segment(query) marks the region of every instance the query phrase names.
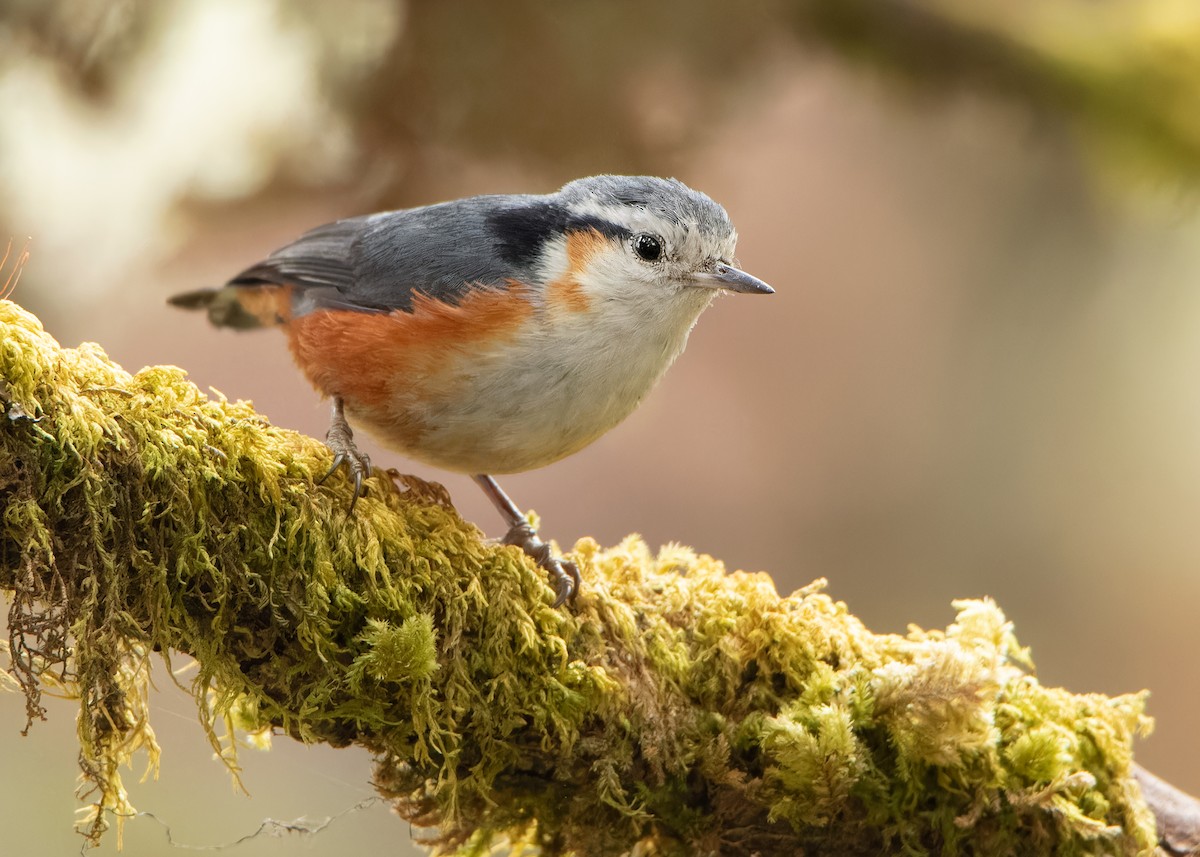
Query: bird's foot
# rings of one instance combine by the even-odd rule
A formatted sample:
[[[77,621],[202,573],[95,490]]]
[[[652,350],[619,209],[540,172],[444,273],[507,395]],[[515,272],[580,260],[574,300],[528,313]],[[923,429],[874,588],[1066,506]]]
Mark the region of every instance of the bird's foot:
[[[348,513],[353,513],[357,500],[367,492],[362,482],[373,473],[370,458],[364,453],[360,452],[353,440],[353,433],[343,414],[340,401],[335,404],[330,426],[326,436],[326,444],[335,456],[330,468],[316,484],[321,485],[343,465],[347,466],[354,483],[354,491]]]
[[[569,600],[573,600],[582,586],[580,571],[574,562],[561,557],[555,557],[550,544],[541,540],[532,525],[524,520],[512,526],[501,542],[519,547],[548,573],[550,585],[557,595],[553,605],[555,609]]]

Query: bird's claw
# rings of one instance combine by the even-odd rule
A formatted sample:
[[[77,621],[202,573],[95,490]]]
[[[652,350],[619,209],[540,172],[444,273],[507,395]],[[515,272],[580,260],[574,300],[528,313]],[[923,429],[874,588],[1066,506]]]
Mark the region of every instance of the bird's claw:
[[[358,499],[367,493],[363,481],[372,474],[372,467],[369,456],[359,451],[354,443],[352,431],[343,418],[339,419],[341,413],[336,413],[326,437],[326,444],[335,455],[330,468],[316,484],[321,485],[333,474],[343,466],[347,466],[353,479],[354,487],[352,499],[348,512],[352,514]]]
[[[573,561],[554,555],[550,544],[541,540],[536,531],[528,522],[522,521],[511,528],[502,540],[504,544],[517,546],[547,572],[550,584],[557,595],[552,607],[558,608],[568,601],[573,601],[582,586],[581,575],[577,565]]]

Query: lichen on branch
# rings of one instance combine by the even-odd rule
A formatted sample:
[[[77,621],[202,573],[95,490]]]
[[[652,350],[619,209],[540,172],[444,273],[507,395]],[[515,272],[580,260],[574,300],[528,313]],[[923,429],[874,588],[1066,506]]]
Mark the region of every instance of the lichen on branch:
[[[1130,775],[1132,739],[1146,724],[1142,696],[1075,695],[1039,684],[1001,611],[989,601],[960,601],[956,620],[943,632],[912,630],[905,636],[873,634],[817,583],[781,599],[766,574],[727,573],[718,561],[674,545],[653,554],[636,536],[607,551],[585,539],[574,548],[586,585],[573,610],[555,611],[542,574],[514,549],[490,544],[456,514],[437,485],[378,475],[351,517],[346,480],[313,486],[330,462],[321,443],[272,426],[247,404],[204,396],[175,367],[152,367],[130,376],[93,345],[62,350],[24,310],[0,301],[0,587],[11,594],[9,664],[37,718],[45,684],[65,685],[80,699],[79,738],[93,812],[86,834],[99,837],[112,811],[129,811],[118,767],[140,748],[156,759],[146,682],[148,658],[185,652],[199,664],[192,685],[200,718],[236,772],[236,757],[215,738],[223,723],[252,732],[273,729],[304,741],[368,747],[376,756],[375,784],[413,824],[431,829],[441,850],[480,853],[497,844],[537,846],[544,854],[921,854],[1126,854],[1154,848],[1154,823]]]

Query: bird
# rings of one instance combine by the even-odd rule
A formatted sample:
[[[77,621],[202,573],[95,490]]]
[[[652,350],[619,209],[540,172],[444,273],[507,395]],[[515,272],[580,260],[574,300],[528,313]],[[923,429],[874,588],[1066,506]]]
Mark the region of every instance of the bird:
[[[555,555],[494,477],[541,468],[581,450],[629,416],[682,351],[699,316],[719,293],[772,294],[773,288],[735,265],[736,232],[723,206],[678,180],[648,176],[597,175],[573,180],[554,193],[485,195],[344,219],[318,226],[232,278],[224,286],[190,291],[167,299],[177,307],[206,311],[209,322],[222,329],[282,328],[296,364],[319,393],[332,402],[327,440],[334,462],[321,482],[345,466],[354,482],[351,514],[372,466],[354,442],[354,429],[363,429],[388,448],[436,468],[471,475],[509,526],[502,542],[518,546],[546,571],[558,607],[578,594],[582,583],[576,563]]]

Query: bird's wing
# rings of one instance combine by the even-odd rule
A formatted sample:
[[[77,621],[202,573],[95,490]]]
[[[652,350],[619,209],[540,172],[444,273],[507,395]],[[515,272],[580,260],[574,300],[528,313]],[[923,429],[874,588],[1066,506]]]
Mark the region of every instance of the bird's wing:
[[[341,220],[318,227],[231,279],[229,287],[275,285],[292,287],[293,312],[301,315],[316,309],[347,309],[371,312],[410,311],[418,293],[453,306],[473,291],[530,282],[542,241],[565,226],[566,214],[548,197],[518,196],[483,196],[423,207]]]

